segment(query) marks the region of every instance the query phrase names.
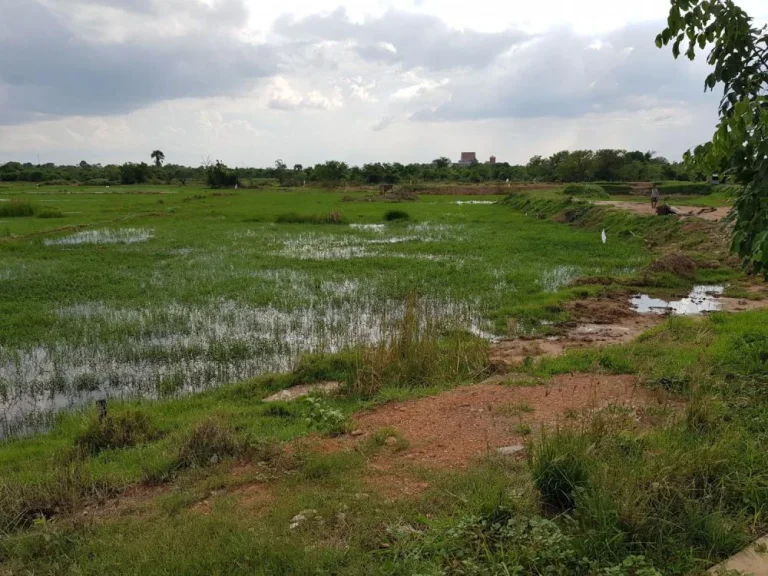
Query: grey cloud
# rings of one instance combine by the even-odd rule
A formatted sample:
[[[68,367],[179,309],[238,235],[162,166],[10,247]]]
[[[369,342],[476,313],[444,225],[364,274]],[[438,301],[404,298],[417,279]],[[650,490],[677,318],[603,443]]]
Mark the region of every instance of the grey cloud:
[[[414,120],[433,121],[473,120],[499,118],[575,117],[591,113],[602,113],[620,110],[636,110],[649,106],[703,99],[703,79],[706,74],[700,62],[675,61],[669,53],[656,49],[653,41],[658,25],[633,25],[600,38],[602,44],[594,44],[594,39],[585,38],[564,30],[553,31],[513,51],[509,57],[501,58],[488,73],[466,77],[456,84],[450,99],[433,109],[416,111]]]
[[[299,19],[284,16],[277,20],[273,28],[276,33],[296,41],[316,40],[353,41],[361,58],[371,61],[390,63],[402,63],[406,68],[423,67],[434,70],[444,70],[463,67],[482,68],[490,64],[499,54],[531,37],[523,32],[511,31],[496,33],[484,33],[472,31],[461,31],[453,29],[437,18],[432,16],[390,11],[380,17],[359,24],[351,22],[344,9],[341,8],[327,15],[315,15]]]
[[[252,45],[236,40],[229,30],[213,27],[212,31],[204,33],[192,32],[183,36],[159,37],[140,42],[91,42],[80,37],[55,10],[34,0],[4,0],[3,18],[0,24],[0,86],[4,101],[0,111],[0,126],[54,116],[112,114],[129,112],[158,101],[186,97],[205,97],[237,93],[253,80],[273,74],[276,69],[276,56],[271,48]],[[127,10],[150,4],[141,0],[99,0]],[[215,16],[225,19],[242,7],[241,3],[227,2],[222,6],[226,16]],[[212,9],[196,7],[203,14]],[[151,10],[157,9],[159,2],[152,2]],[[198,4],[185,2],[185,6]]]

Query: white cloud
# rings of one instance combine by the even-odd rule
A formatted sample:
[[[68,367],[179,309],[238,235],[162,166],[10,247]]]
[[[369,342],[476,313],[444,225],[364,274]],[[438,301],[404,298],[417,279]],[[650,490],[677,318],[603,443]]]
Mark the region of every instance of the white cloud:
[[[566,147],[650,148],[672,158],[709,135],[715,122],[717,95],[703,95],[704,63],[673,60],[668,50],[658,51],[652,39],[663,26],[669,0],[641,2],[542,0],[532,3],[474,0],[469,10],[465,0],[290,0],[269,4],[248,0],[2,0],[5,19],[0,24],[0,54],[13,54],[15,58],[0,59],[0,160],[35,160],[38,152],[47,160],[103,162],[141,161],[158,147],[174,162],[195,163],[208,154],[233,164],[271,164],[277,156],[303,165],[334,158],[351,162],[428,160],[441,155],[456,157],[461,149],[475,149],[483,158],[493,153],[501,160],[523,162],[536,153],[547,154]],[[768,8],[764,0],[743,0],[740,4],[765,20]]]

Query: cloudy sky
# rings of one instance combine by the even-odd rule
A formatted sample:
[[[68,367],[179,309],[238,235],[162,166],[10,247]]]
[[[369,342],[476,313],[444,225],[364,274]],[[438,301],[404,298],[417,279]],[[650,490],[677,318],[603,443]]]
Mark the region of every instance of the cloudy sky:
[[[268,3],[264,0],[0,0],[0,162],[13,160],[67,163],[149,161],[149,152],[159,147],[170,162],[197,165],[208,156],[234,166],[272,164],[278,157],[290,165],[337,159],[356,164],[371,161],[425,162],[442,155],[457,159],[463,149],[515,163],[562,149],[610,147],[655,150],[671,159],[710,136],[716,119],[717,95],[703,93],[705,62],[674,61],[669,51],[656,50],[654,40],[666,17],[669,0],[283,0]],[[768,1],[738,0],[760,22],[768,20]]]

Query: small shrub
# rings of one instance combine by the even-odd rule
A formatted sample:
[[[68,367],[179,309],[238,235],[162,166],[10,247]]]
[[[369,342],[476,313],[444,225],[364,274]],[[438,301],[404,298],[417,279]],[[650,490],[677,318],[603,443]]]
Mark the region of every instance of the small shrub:
[[[215,418],[209,418],[199,423],[183,435],[179,443],[177,458],[177,464],[179,468],[196,467],[201,467],[213,464],[225,457],[234,456],[244,453],[247,447],[247,442],[240,438],[230,426]]]
[[[134,410],[129,410],[100,420],[95,414],[89,418],[86,425],[75,439],[75,445],[83,454],[94,455],[108,449],[121,449],[145,443],[159,438],[161,434],[150,419],[145,413]]]
[[[609,194],[604,190],[602,186],[594,184],[570,184],[563,189],[563,194],[567,196],[591,198],[610,198]]]
[[[343,434],[348,430],[348,419],[341,411],[330,407],[321,397],[309,396],[303,400],[308,409],[307,417],[306,419],[311,428],[325,434],[336,436]]]
[[[39,209],[37,205],[27,200],[19,199],[12,199],[8,202],[0,203],[0,217],[4,218],[27,217],[33,216]]]
[[[42,219],[63,218],[64,216],[63,212],[57,208],[45,208],[36,213],[36,217]]]
[[[571,510],[575,504],[576,493],[587,486],[589,478],[586,462],[586,451],[580,438],[569,434],[559,432],[553,436],[544,436],[540,444],[531,451],[529,457],[529,463],[535,486],[538,490],[544,503],[558,510]]]
[[[396,221],[409,220],[411,216],[406,212],[402,210],[388,210],[384,216],[384,220],[389,221]]]

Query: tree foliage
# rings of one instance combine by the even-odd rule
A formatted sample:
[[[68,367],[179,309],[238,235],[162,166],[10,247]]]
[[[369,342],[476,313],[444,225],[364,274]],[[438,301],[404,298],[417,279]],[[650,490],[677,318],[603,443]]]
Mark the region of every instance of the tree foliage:
[[[651,152],[606,149],[594,151],[586,150],[560,151],[549,157],[535,156],[525,165],[477,163],[462,167],[444,156],[427,163],[399,163],[373,162],[358,166],[350,166],[343,162],[333,160],[312,166],[294,164],[292,171],[282,159],[265,168],[238,168],[236,172],[222,163],[206,159],[199,168],[168,164],[129,164],[122,166],[93,164],[83,161],[74,166],[39,165],[10,162],[0,166],[0,181],[19,181],[62,184],[69,182],[90,185],[111,185],[149,182],[159,184],[197,182],[216,187],[231,187],[239,180],[240,184],[257,183],[278,183],[282,186],[300,186],[306,183],[329,185],[368,185],[391,184],[521,182],[585,182],[604,181],[701,180],[705,175],[700,171],[692,170],[680,163],[671,163]]]
[[[705,90],[713,90],[720,85],[724,87],[719,109],[720,120],[711,141],[686,154],[685,161],[701,170],[728,174],[732,180],[744,187],[737,198],[731,215],[734,222],[733,249],[751,270],[768,274],[768,97],[768,28],[755,25],[753,19],[731,0],[672,0],[667,26],[655,39],[658,47],[671,44],[673,55],[677,58],[684,47],[687,58],[694,60],[698,52],[708,51],[706,58],[713,71],[704,79]]]
[[[165,157],[164,153],[160,150],[155,150],[151,153],[150,157],[154,160],[156,168],[157,167],[161,167],[165,159]]]

